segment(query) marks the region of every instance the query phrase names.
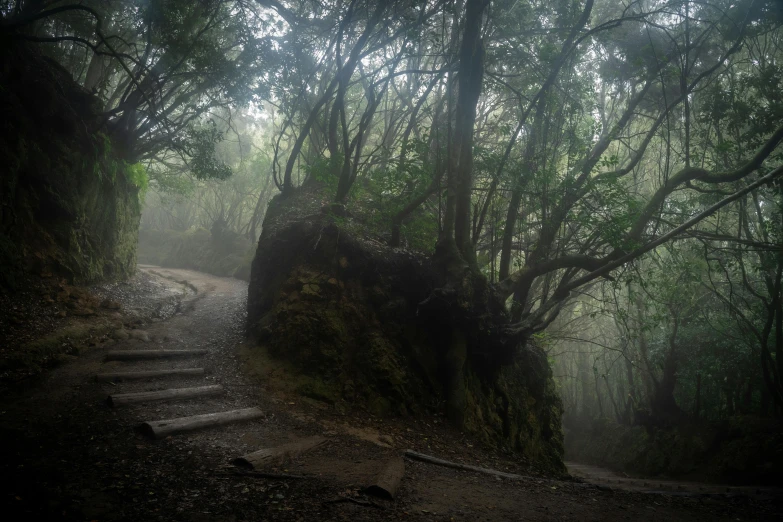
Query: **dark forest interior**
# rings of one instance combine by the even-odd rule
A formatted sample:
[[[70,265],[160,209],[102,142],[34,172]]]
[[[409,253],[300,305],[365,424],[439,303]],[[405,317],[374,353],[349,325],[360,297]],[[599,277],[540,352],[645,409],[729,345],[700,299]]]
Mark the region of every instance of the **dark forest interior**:
[[[783,518],[783,72],[783,3],[779,0],[80,0],[4,0],[0,2],[0,466],[4,520],[249,520],[771,520]]]

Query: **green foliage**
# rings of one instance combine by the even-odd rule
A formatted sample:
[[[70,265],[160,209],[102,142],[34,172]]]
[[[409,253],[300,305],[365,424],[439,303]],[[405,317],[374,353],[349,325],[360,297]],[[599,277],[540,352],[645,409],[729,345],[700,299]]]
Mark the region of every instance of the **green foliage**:
[[[305,171],[308,177],[324,185],[330,193],[335,193],[339,182],[340,173],[343,163],[344,157],[341,153],[332,157],[318,157],[313,163],[306,166]]]
[[[384,236],[388,234],[393,217],[405,207],[410,200],[420,197],[427,191],[432,181],[434,166],[429,162],[426,135],[423,140],[411,139],[409,143],[408,160],[401,164],[392,164],[385,168],[372,171],[363,182],[355,185],[351,198],[365,209],[367,223],[377,236]],[[438,233],[437,218],[428,212],[418,211],[408,217],[401,225],[401,235],[411,250],[426,252],[433,251]]]
[[[174,196],[187,196],[193,193],[196,189],[196,183],[194,179],[188,176],[184,176],[178,172],[173,172],[168,169],[157,168],[153,166],[148,172],[151,181],[153,182],[155,190],[163,194]]]
[[[215,146],[224,139],[223,132],[218,129],[214,120],[210,119],[201,126],[193,126],[186,132],[187,140],[179,143],[190,155],[189,167],[192,174],[199,180],[212,179],[224,180],[232,176],[232,169],[227,165],[217,160],[215,156]]]
[[[626,236],[627,232],[638,218],[642,208],[642,203],[634,193],[628,190],[627,184],[624,180],[614,176],[601,176],[596,178],[590,183],[588,196],[580,203],[579,212],[575,217],[574,221],[592,231],[596,231],[605,243],[612,247],[630,251],[638,245],[628,241]],[[603,165],[610,168],[616,166],[617,162],[616,155],[609,158],[602,158]]]
[[[144,198],[149,186],[149,177],[146,169],[143,164],[139,163],[131,165],[127,165],[125,171],[127,179],[138,191],[138,197],[140,202],[143,202]]]

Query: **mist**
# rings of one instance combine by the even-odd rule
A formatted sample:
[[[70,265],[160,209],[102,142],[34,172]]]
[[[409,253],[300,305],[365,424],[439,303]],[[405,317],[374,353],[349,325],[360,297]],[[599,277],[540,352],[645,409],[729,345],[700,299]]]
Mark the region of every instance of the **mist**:
[[[104,520],[660,520],[770,520],[780,516],[783,460],[783,100],[783,9],[777,0],[639,0],[630,2],[553,0],[337,0],[59,1],[21,0],[0,2],[0,166],[0,401],[4,511],[13,519]]]

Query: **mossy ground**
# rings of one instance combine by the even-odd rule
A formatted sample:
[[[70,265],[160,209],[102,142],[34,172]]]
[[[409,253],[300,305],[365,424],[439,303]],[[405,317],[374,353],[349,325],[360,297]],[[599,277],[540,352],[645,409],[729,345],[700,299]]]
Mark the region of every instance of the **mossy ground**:
[[[36,285],[28,279],[26,291],[22,294],[4,295],[0,298],[0,364],[0,386],[9,385],[37,375],[46,370],[70,360],[95,346],[107,341],[112,333],[123,328],[125,319],[119,311],[120,305],[115,300],[101,298],[83,287],[72,286],[62,281],[37,281]]]
[[[115,318],[102,317],[87,320],[81,319],[75,319],[66,326],[44,337],[25,344],[18,348],[11,356],[0,361],[0,373],[17,370],[21,370],[28,374],[36,374],[46,369],[71,360],[85,351],[107,339],[110,333],[122,327],[122,321]]]

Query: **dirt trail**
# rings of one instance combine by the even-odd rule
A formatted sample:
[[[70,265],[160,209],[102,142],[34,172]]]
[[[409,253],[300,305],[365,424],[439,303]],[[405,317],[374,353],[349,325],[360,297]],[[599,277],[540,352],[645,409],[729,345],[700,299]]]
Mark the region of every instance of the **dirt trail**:
[[[572,462],[565,462],[569,472],[573,476],[593,484],[602,485],[630,491],[639,491],[653,493],[672,493],[680,495],[741,495],[759,498],[772,498],[783,495],[783,490],[768,487],[740,486],[704,483],[653,478],[642,478],[632,477],[627,474],[588,464]]]
[[[42,382],[0,397],[2,458],[0,462],[1,512],[6,520],[150,520],[215,521],[268,520],[646,520],[773,520],[782,514],[780,500],[743,495],[721,496],[650,495],[611,486],[545,479],[511,481],[409,461],[396,502],[369,499],[361,493],[388,458],[408,448],[464,463],[528,474],[529,470],[509,456],[485,450],[473,441],[447,428],[440,417],[411,420],[374,418],[362,413],[344,414],[345,409],[279,393],[247,374],[237,348],[242,341],[247,287],[244,282],[182,270],[143,267],[144,271],[168,288],[167,299],[177,295],[176,312],[148,322],[127,339],[95,349],[71,363],[51,371]],[[327,436],[329,443],[268,472],[305,476],[301,479],[274,479],[236,474],[229,462],[245,453],[315,435]],[[238,409],[258,406],[265,414],[262,419],[154,440],[147,439],[134,430],[141,422]],[[136,404],[111,409],[104,401],[109,394],[204,386],[219,383],[226,393],[174,402]],[[104,361],[108,350],[193,349],[206,348],[207,354],[198,358],[142,361]],[[95,382],[97,373],[203,367],[206,374],[126,382]]]

